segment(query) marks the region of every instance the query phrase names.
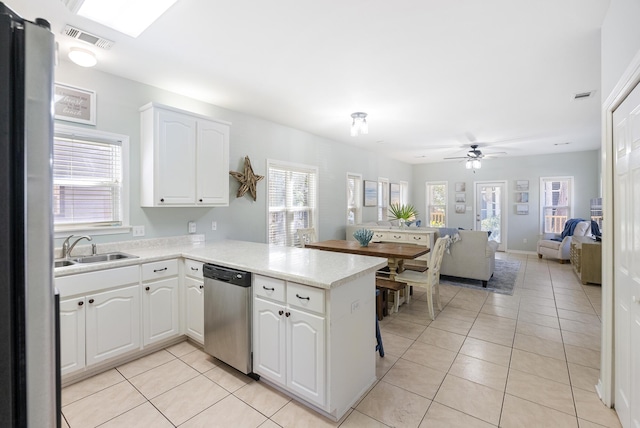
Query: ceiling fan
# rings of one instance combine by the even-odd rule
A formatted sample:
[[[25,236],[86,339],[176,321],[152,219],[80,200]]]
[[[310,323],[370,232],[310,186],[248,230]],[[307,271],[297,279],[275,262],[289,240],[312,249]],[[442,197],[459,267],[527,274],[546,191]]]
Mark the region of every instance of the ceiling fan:
[[[471,149],[466,153],[466,156],[448,157],[444,158],[445,160],[456,159],[478,160],[482,159],[486,156],[482,151],[478,149],[479,145],[477,144],[470,145]],[[497,152],[487,155],[488,156],[503,154],[506,154],[506,152]]]

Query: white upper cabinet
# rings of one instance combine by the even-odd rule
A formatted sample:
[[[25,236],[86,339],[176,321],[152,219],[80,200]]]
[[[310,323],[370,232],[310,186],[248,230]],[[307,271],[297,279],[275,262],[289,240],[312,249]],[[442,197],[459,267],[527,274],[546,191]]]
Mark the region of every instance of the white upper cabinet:
[[[146,207],[229,206],[229,138],[230,124],[155,103],[151,103],[141,107],[141,206]]]

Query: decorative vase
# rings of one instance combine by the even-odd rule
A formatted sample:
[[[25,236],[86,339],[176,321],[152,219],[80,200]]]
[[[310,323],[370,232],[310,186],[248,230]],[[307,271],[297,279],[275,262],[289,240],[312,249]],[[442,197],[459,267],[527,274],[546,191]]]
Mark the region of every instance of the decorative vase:
[[[367,247],[372,238],[374,234],[372,230],[364,229],[358,229],[360,230],[356,230],[353,234],[354,238],[359,242],[362,247]]]

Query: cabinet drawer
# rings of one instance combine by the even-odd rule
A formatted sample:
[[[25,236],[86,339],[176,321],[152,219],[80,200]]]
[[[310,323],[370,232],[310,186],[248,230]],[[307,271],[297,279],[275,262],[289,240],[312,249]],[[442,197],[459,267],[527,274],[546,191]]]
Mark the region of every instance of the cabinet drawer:
[[[388,232],[384,231],[374,231],[374,233],[372,239],[373,242],[377,242],[384,241],[388,240]]]
[[[406,235],[406,242],[411,243],[419,245],[423,245],[429,247],[430,240],[429,239],[429,235],[425,234],[412,234],[410,233]]]
[[[203,263],[201,262],[186,259],[185,262],[185,275],[196,278],[203,279]]]
[[[325,299],[324,290],[295,283],[287,282],[287,302],[289,305],[316,312],[320,313],[324,313],[324,305]]]
[[[176,259],[162,261],[142,264],[142,281],[146,281],[173,276],[177,275],[178,271],[178,265]]]
[[[406,242],[406,238],[408,234],[399,232],[392,231],[388,233],[387,240],[390,242]]]
[[[78,274],[63,277],[55,278],[55,285],[58,289],[61,298],[77,295],[84,295],[111,288],[131,284],[137,284],[139,281],[139,265],[131,266]]]
[[[254,275],[253,289],[255,295],[264,297],[266,298],[284,303],[285,301],[285,284],[284,280],[258,275]]]

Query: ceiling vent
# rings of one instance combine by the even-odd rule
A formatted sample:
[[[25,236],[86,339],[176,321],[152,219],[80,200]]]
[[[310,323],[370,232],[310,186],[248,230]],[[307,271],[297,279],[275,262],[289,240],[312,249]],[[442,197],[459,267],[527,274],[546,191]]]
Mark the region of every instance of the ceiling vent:
[[[576,100],[581,100],[585,99],[590,98],[592,97],[595,91],[586,91],[588,92],[583,92],[574,94],[573,99]]]
[[[63,30],[63,34],[76,39],[83,41],[87,43],[103,49],[108,50],[113,46],[114,42],[110,40],[104,38],[87,32],[78,28],[67,24]]]

